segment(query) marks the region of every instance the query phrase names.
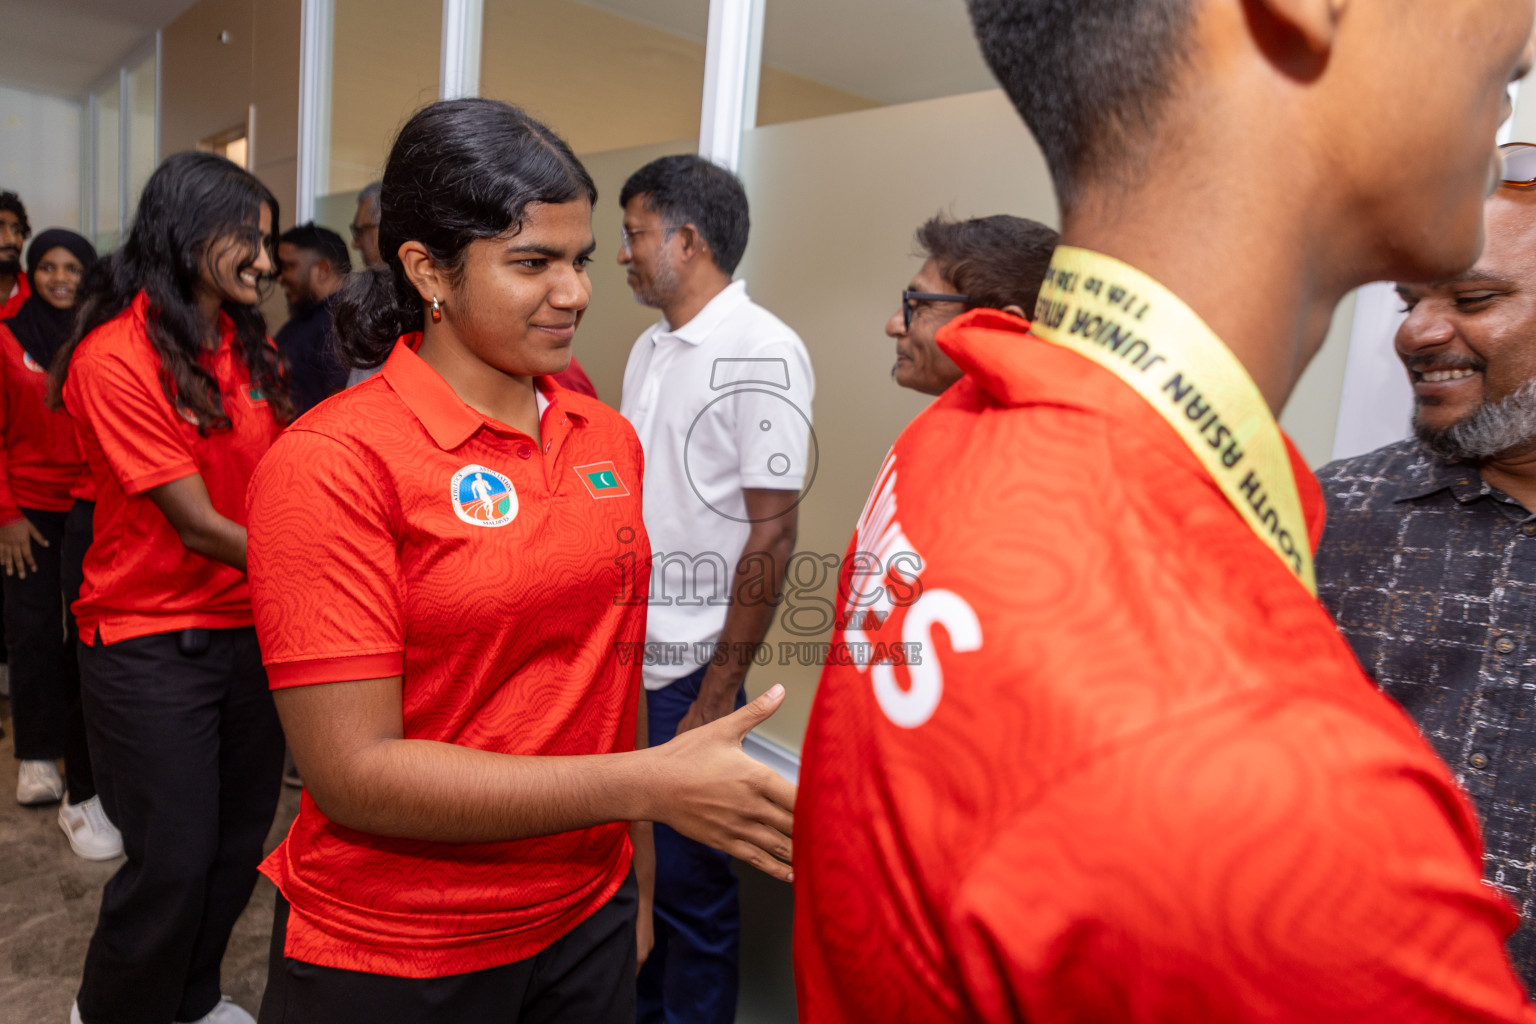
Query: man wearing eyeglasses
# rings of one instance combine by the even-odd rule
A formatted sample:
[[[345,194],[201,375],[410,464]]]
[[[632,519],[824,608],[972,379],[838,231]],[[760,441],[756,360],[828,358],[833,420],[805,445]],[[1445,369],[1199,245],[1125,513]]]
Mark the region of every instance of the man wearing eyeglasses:
[[[378,268],[384,265],[379,246],[379,228],[381,220],[381,202],[382,182],[374,181],[363,188],[358,195],[357,207],[350,228],[352,244],[359,252],[366,268]]]
[[[1522,926],[1508,942],[1512,960],[1529,988],[1536,987],[1536,892],[1531,866],[1536,845],[1536,259],[1536,146],[1506,147],[1506,184],[1486,202],[1486,249],[1472,270],[1439,283],[1397,286],[1408,313],[1394,341],[1415,393],[1413,437],[1365,455],[1332,463],[1319,473],[1329,512],[1317,559],[1319,593],[1364,667],[1386,693],[1402,704],[1472,798],[1483,826],[1485,876],[1521,910]]]
[[[956,221],[939,215],[922,224],[915,235],[925,260],[902,295],[902,309],[888,320],[884,332],[896,342],[896,359],[891,375],[898,385],[928,395],[940,395],[964,373],[937,345],[934,338],[941,327],[968,309],[982,307],[998,309],[1026,318],[1032,316],[1039,288],[1058,238],[1056,231],[1032,220],[1002,215]]]

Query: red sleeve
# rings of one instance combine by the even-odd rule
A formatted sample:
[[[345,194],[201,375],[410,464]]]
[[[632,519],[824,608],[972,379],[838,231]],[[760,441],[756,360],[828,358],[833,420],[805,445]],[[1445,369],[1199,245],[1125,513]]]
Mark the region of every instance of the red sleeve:
[[[14,295],[6,299],[0,299],[0,321],[14,317],[31,294],[31,288],[25,272],[18,272],[16,279],[16,291]]]
[[[567,369],[552,376],[564,388],[598,399],[596,390],[592,383],[575,357],[573,356]]]
[[[187,426],[165,394],[158,379],[158,367],[148,367],[132,360],[137,339],[123,338],[119,347],[109,349],[98,343],[74,359],[70,369],[71,415],[90,424],[105,461],[129,497],[199,472],[187,434]]]
[[[0,526],[12,525],[23,517],[9,484],[8,453],[4,438],[9,434],[10,418],[8,384],[7,375],[9,371],[8,360],[3,349],[10,345],[19,344],[9,330],[0,323]]]
[[[1506,958],[1504,942],[1517,920],[1508,904],[1482,882],[1476,826],[1449,779],[1434,763],[1392,755],[1389,743],[1364,751],[1381,735],[1338,708],[1273,709],[1269,722],[1195,730],[1138,742],[1078,771],[996,839],[967,875],[950,920],[961,987],[980,1021],[1029,1020],[1034,1024],[1234,1022],[1412,1024],[1419,1022],[1531,1022],[1536,1016]]]
[[[398,520],[393,500],[375,484],[385,473],[334,438],[301,429],[285,430],[259,466],[248,491],[248,569],[256,628],[272,688],[402,675],[404,614],[394,525]]]

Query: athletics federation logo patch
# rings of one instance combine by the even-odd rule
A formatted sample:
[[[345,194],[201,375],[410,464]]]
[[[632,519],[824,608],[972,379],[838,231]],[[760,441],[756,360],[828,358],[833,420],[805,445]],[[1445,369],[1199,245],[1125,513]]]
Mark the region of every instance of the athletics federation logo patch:
[[[630,492],[619,477],[611,460],[575,467],[575,471],[592,497],[599,500],[609,498],[628,496]]]
[[[450,495],[455,513],[464,522],[483,527],[499,527],[508,524],[516,517],[520,505],[509,477],[483,466],[471,464],[459,470],[452,478],[450,485]]]

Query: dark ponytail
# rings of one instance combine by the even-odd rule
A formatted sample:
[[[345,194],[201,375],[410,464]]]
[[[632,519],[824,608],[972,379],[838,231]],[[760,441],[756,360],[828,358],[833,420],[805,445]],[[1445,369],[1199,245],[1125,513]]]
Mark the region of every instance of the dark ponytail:
[[[342,359],[354,367],[371,368],[385,361],[400,335],[422,330],[425,313],[423,300],[405,274],[398,252],[406,241],[418,241],[452,277],[461,269],[465,248],[472,242],[519,231],[526,207],[532,203],[565,203],[584,198],[595,205],[597,193],[591,177],[561,137],[517,107],[487,99],[461,99],[434,103],[415,114],[401,130],[392,147],[381,184],[379,243],[385,267],[352,275],[336,307],[335,328]]]
[[[129,236],[121,249],[100,262],[84,282],[75,331],[56,356],[51,369],[49,399],[57,408],[75,348],[83,338],[127,309],[141,290],[150,302],[146,333],[161,362],[161,385],[169,401],[192,419],[204,435],[231,427],[216,380],[202,362],[205,322],[195,299],[202,262],[212,258],[214,242],[237,237],[247,250],[240,271],[257,261],[263,243],[258,226],[261,206],[268,207],[275,232],[279,214],[276,198],[257,178],[227,159],[207,152],[180,152],[165,159],[145,184]],[[279,423],[291,421],[295,415],[276,350],[267,342],[265,321],[257,306],[225,302],[221,309],[234,323],[234,355],[246,365],[252,385],[264,394]]]

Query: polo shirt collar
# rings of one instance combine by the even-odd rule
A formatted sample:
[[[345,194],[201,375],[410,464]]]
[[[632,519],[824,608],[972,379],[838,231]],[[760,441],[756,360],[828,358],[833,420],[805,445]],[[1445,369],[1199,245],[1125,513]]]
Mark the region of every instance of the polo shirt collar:
[[[696,315],[680,328],[672,329],[665,319],[658,325],[659,329],[653,340],[663,337],[671,337],[696,346],[706,341],[728,316],[742,305],[749,301],[745,281],[734,281],[710,300]]]
[[[1474,466],[1444,462],[1420,446],[1415,449],[1411,461],[1402,470],[1393,501],[1405,501],[1424,498],[1442,491],[1450,491],[1457,500],[1465,504],[1487,493],[1486,487]]]
[[[484,416],[465,403],[445,380],[416,353],[422,339],[420,332],[401,337],[382,368],[381,375],[412,413],[422,424],[439,448],[446,451],[456,449],[482,427],[506,433],[510,428]],[[541,423],[550,410],[575,420],[586,420],[585,416],[567,408],[561,400],[561,389],[547,377],[535,377],[535,385],[544,401],[540,403]]]
[[[1468,505],[1486,497],[1518,506],[1517,502],[1485,481],[1476,467],[1470,464],[1445,462],[1423,447],[1419,445],[1413,462],[1404,469],[1394,502],[1419,500],[1443,492],[1448,492],[1459,504]]]

